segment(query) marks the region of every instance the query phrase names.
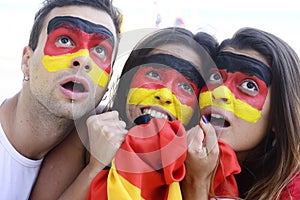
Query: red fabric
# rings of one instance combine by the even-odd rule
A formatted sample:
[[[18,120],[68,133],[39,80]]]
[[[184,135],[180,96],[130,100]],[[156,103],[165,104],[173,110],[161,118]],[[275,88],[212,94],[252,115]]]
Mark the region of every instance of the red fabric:
[[[100,198],[98,199],[107,199],[107,178],[109,171],[109,169],[105,169],[105,170],[100,171],[93,180],[89,189],[89,192],[86,199],[88,200]]]
[[[279,199],[282,200],[292,200],[290,199],[296,200],[300,199],[300,172],[297,172],[294,177],[289,184],[288,183],[287,189],[284,189],[281,194]]]
[[[185,175],[185,170],[184,161],[186,157],[187,142],[185,129],[179,121],[172,121],[172,122],[162,119],[154,118],[147,124],[138,125],[130,129],[123,144],[122,144],[115,157],[115,165],[118,173],[132,184],[141,189],[141,196],[146,199],[167,199],[169,190],[168,186],[172,183],[181,181]],[[108,170],[102,170],[94,179],[91,185],[87,199],[94,199],[96,200],[107,199],[107,180]]]
[[[214,193],[216,197],[238,197],[238,188],[234,175],[240,173],[241,169],[237,160],[235,152],[231,149],[231,147],[221,140],[219,138],[218,142],[220,153],[219,162],[216,173],[214,179],[213,187]]]

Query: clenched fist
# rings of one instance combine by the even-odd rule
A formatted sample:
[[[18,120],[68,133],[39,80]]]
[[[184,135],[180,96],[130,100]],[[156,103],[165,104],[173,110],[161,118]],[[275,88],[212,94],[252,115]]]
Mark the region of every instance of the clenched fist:
[[[91,155],[90,162],[99,162],[105,166],[111,162],[122,143],[123,142],[128,131],[125,128],[127,124],[119,119],[119,113],[116,111],[107,112],[102,114],[90,116],[87,120],[87,125],[89,138],[90,148],[90,153]]]

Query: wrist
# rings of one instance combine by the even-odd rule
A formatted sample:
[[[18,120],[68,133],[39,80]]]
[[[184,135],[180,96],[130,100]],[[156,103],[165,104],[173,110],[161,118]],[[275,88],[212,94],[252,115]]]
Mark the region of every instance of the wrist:
[[[87,166],[86,165],[86,170],[88,174],[89,177],[93,178],[106,166],[99,162],[89,162]]]
[[[208,179],[202,179],[195,177],[195,178],[187,176],[186,176],[184,180],[182,182],[182,190],[184,198],[185,199],[208,199],[210,187],[210,180]]]
[[[191,187],[195,189],[200,190],[207,191],[208,194],[210,187],[210,179],[207,178],[207,179],[202,178],[198,177],[192,177],[186,176],[184,180],[183,179],[183,183],[188,187]]]

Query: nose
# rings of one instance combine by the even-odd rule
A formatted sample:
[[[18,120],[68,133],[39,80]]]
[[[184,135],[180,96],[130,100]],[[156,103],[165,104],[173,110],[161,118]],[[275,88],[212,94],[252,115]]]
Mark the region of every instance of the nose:
[[[84,71],[88,72],[92,70],[92,66],[91,62],[89,58],[84,56],[81,56],[77,57],[71,60],[71,68],[77,69],[81,69],[81,67]]]
[[[164,89],[161,89],[157,92],[155,93],[154,98],[162,104],[172,104],[173,102],[173,96],[172,92],[168,89],[166,88],[162,88]]]
[[[222,86],[215,88],[212,92],[212,98],[214,102],[230,104],[231,102],[231,97],[230,93],[231,93],[229,89],[228,88],[224,86]]]

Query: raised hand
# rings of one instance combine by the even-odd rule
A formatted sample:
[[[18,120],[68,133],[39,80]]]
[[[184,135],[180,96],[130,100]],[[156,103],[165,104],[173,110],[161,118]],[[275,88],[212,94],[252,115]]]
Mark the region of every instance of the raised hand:
[[[109,164],[112,160],[120,146],[124,140],[127,132],[129,132],[125,129],[126,125],[125,122],[119,119],[119,115],[117,111],[107,112],[102,114],[90,116],[87,120],[88,136],[89,134],[90,153],[91,155],[90,162],[97,162],[105,166]]]
[[[188,131],[188,144],[187,157],[185,162],[186,164],[186,174],[185,178],[182,183],[182,188],[183,194],[185,199],[207,199],[209,192],[212,178],[218,162],[219,151],[217,138],[214,128],[208,123],[204,123],[202,119],[199,124]]]

